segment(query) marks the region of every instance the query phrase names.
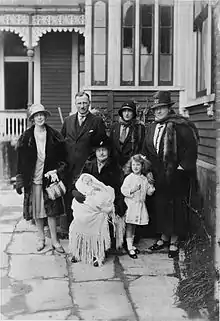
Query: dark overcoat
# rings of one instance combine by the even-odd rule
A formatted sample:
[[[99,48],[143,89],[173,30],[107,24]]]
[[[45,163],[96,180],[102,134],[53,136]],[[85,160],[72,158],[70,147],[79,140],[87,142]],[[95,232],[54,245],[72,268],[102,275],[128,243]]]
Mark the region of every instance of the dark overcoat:
[[[121,124],[119,122],[114,124],[113,124],[112,128],[110,132],[110,138],[112,142],[113,150],[113,156],[116,161],[123,167],[128,161],[130,157],[141,152],[144,139],[145,135],[145,127],[144,125],[139,123],[135,123],[130,126],[129,127],[129,131],[127,136],[123,144],[120,141],[120,128]]]
[[[126,208],[127,208],[125,203],[124,202],[124,197],[121,193],[120,189],[122,185],[123,181],[123,173],[122,171],[116,162],[114,162],[110,157],[102,168],[100,172],[100,174],[98,170],[97,159],[94,159],[90,161],[87,161],[82,171],[82,173],[87,173],[92,175],[97,179],[103,183],[108,186],[110,186],[114,189],[115,193],[115,202],[114,200],[116,214],[122,217],[125,213]]]
[[[173,116],[165,122],[165,129],[162,135],[158,154],[155,148],[153,142],[156,124],[158,123],[154,122],[147,126],[145,140],[143,146],[142,153],[152,162],[152,170],[155,181],[156,192],[152,198],[154,202],[154,207],[156,218],[156,228],[158,233],[164,233],[169,236],[173,234],[179,236],[185,236],[188,228],[188,209],[186,205],[188,201],[189,192],[192,181],[196,180],[197,141],[197,134],[194,126],[184,118]]]
[[[17,144],[17,168],[16,183],[17,187],[24,187],[24,198],[23,215],[26,220],[29,220],[33,218],[32,200],[32,184],[37,158],[37,148],[34,133],[34,125],[26,130],[20,137]],[[56,169],[59,178],[65,183],[65,171],[67,166],[66,161],[64,140],[62,136],[58,131],[47,125],[46,126],[47,135],[46,138],[46,142],[45,159],[43,172],[43,193],[46,216],[51,217],[64,214],[63,200],[61,197],[53,201],[48,199],[46,191],[48,180],[44,176],[48,171]]]
[[[65,143],[67,155],[68,169],[68,182],[70,187],[75,179],[80,173],[84,165],[87,160],[91,155],[94,147],[97,141],[106,134],[105,127],[104,123],[101,117],[89,113],[84,122],[80,127],[78,124],[77,113],[72,115],[65,118],[63,126],[61,132],[65,139]]]

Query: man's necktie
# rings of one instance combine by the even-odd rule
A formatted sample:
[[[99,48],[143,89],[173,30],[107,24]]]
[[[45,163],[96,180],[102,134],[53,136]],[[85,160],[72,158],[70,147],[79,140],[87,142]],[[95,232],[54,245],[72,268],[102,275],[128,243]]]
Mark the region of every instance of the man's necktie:
[[[80,114],[78,117],[79,125],[81,126],[85,120],[86,116],[82,116]]]
[[[121,125],[121,129],[122,127],[120,134],[120,142],[123,143],[124,143],[125,140],[127,135],[127,128],[129,128],[123,125]]]

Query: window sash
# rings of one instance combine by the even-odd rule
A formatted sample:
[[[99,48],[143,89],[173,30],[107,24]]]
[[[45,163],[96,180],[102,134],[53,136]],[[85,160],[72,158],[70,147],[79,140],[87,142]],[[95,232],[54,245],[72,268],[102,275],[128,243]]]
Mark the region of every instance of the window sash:
[[[121,3],[121,61],[120,66],[121,64],[120,77],[120,82],[122,86],[125,85],[135,85],[135,34],[135,29],[136,23],[135,16],[136,8],[136,4],[133,0],[129,2],[133,5],[133,16],[132,18],[133,22],[130,26],[130,24],[124,24],[123,14],[124,14],[123,10],[123,6],[127,1],[122,0]],[[130,52],[127,50],[127,54],[124,49],[124,38],[124,32],[127,28],[132,30],[132,37],[131,41],[132,45]],[[124,61],[129,57],[131,57],[131,78],[132,79],[128,80],[123,79],[124,74]]]
[[[92,85],[97,85],[101,86],[103,85],[107,85],[108,73],[108,1],[102,0],[94,0],[92,4],[92,49],[91,47],[92,55],[92,80],[91,78]],[[95,14],[95,6],[97,2],[102,2],[105,6],[105,16],[106,20],[105,21],[105,25],[101,26],[99,23],[96,27],[95,24],[95,20],[94,22]],[[102,53],[95,52],[95,45],[94,47],[95,41],[95,35],[94,33],[96,29],[104,29],[105,31],[105,40],[104,49]],[[97,59],[98,56],[103,56],[105,63],[102,71],[104,72],[104,79],[95,79],[95,71],[96,66],[95,66]]]
[[[148,85],[153,85],[154,83],[154,54],[155,50],[154,49],[155,43],[154,39],[155,23],[155,18],[154,20],[155,12],[155,5],[151,4],[146,4],[144,3],[143,5],[151,6],[153,18],[152,19],[151,26],[147,26],[143,25],[142,20],[141,7],[140,3],[139,12],[140,19],[139,32],[139,85],[145,86]],[[145,30],[146,29],[151,30],[151,52],[147,54],[143,54],[141,49],[142,41],[143,30]],[[145,65],[146,66],[150,61],[150,71],[146,68],[145,72],[148,73],[149,71],[151,76],[149,80],[142,76],[143,71],[142,62],[144,58],[145,57],[147,61]]]
[[[159,47],[158,56],[158,85],[161,86],[166,86],[173,85],[173,50],[174,44],[173,46],[174,38],[174,6],[172,5],[167,5],[165,6],[159,5],[159,17],[158,26],[159,30],[158,41],[158,49]],[[164,30],[170,30],[170,45],[169,52],[165,53],[162,53],[161,50],[162,28]],[[161,79],[162,75],[161,62],[162,58],[166,58],[164,57],[169,57],[170,59],[170,79],[165,80]],[[163,7],[167,7],[170,8],[171,23],[168,27],[168,25],[161,25],[160,20],[161,12]]]

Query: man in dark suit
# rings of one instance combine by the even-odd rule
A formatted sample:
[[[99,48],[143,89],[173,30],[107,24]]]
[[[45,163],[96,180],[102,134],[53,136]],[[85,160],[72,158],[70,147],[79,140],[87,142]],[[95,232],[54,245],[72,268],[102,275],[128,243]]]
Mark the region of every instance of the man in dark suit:
[[[80,174],[83,167],[88,158],[91,157],[93,151],[93,147],[100,138],[106,135],[105,125],[101,117],[94,115],[89,111],[90,101],[89,95],[85,92],[78,92],[75,97],[75,104],[78,112],[65,118],[64,123],[62,127],[61,132],[65,139],[65,143],[66,147],[68,168],[67,179],[67,193],[65,197],[65,204],[66,208],[67,220],[61,221],[61,229],[67,233],[70,224],[72,220],[72,213],[71,206],[73,197],[71,191],[72,184],[74,183]]]

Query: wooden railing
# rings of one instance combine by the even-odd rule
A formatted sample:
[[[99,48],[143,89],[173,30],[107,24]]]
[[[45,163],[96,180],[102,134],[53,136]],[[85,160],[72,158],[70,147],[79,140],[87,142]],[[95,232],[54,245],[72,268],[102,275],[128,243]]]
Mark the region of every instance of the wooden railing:
[[[17,138],[27,129],[27,114],[26,110],[0,110],[0,141],[3,140],[8,140],[12,139]]]

